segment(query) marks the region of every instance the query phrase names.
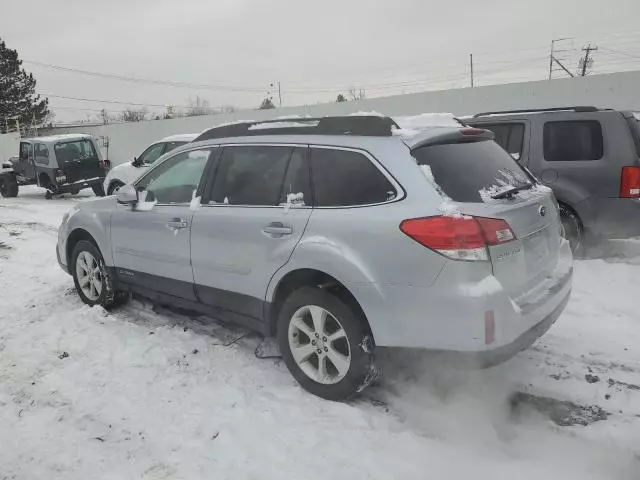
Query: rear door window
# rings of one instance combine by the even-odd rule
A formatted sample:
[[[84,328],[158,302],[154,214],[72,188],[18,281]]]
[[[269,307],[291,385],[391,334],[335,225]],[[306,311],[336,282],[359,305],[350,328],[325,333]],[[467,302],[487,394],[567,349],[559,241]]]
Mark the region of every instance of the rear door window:
[[[581,121],[558,121],[545,123],[543,136],[544,156],[546,161],[551,162],[578,161],[589,161],[598,160],[603,157],[603,137],[601,125],[598,121],[589,120]]]
[[[311,148],[310,153],[312,177],[312,184],[314,192],[314,205],[321,207],[353,206],[374,204],[386,202],[394,199],[397,195],[396,190],[382,172],[364,154],[354,151],[329,148]]]
[[[521,159],[524,136],[524,123],[500,123],[498,124],[484,124],[478,125],[478,127],[490,130],[494,133],[496,143],[497,143],[508,152],[511,156],[517,160]]]
[[[278,205],[281,195],[285,173],[292,155],[292,147],[284,146],[233,146],[224,148],[215,175],[211,196],[212,203],[239,205],[272,206]]]
[[[482,141],[478,142],[445,144],[422,147],[412,151],[412,155],[420,166],[427,167],[431,171],[426,173],[433,176],[433,179],[443,192],[454,201],[479,203],[483,201],[481,192],[530,184],[533,180],[512,157],[505,152],[498,144],[492,141]]]
[[[291,157],[287,171],[285,176],[279,203],[284,204],[291,203],[303,206],[312,204],[312,200],[310,182],[310,174],[308,160],[308,148],[295,148]]]
[[[44,165],[48,164],[49,151],[46,145],[42,144],[35,144],[34,148],[34,152],[35,162],[40,164],[44,164]]]

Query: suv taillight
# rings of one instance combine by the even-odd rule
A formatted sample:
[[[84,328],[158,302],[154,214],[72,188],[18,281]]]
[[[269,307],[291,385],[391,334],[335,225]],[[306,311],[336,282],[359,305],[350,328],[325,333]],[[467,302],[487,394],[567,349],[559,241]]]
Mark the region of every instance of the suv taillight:
[[[106,170],[109,170],[111,165],[109,160],[103,160],[99,162],[100,167]]]
[[[451,259],[470,261],[485,261],[489,259],[487,247],[506,243],[516,239],[515,235],[506,221],[499,219],[465,216],[435,216],[404,220],[400,225],[401,231],[417,242]]]
[[[623,167],[621,177],[620,198],[640,198],[640,166],[630,166],[626,167]]]

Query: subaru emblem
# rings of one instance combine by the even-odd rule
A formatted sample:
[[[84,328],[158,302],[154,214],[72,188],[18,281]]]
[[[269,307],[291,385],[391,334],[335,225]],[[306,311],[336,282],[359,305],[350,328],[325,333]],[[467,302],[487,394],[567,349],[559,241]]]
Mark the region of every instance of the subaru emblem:
[[[542,205],[541,205],[538,210],[539,215],[543,217],[546,215],[546,207]]]

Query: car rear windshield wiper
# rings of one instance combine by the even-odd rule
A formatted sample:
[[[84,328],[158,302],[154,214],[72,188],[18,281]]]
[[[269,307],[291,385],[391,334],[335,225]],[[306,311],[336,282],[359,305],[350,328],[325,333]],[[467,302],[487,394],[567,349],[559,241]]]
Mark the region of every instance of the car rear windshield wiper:
[[[535,185],[532,183],[523,184],[518,186],[508,188],[492,195],[491,196],[492,199],[501,199],[510,197],[519,192],[525,190],[531,189]]]

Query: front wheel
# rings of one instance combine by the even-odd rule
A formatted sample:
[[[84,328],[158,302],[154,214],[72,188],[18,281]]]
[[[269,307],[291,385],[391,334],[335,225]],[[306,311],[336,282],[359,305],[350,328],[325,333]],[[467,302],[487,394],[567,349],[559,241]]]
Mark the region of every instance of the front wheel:
[[[100,305],[106,308],[112,307],[119,303],[123,303],[129,297],[123,292],[118,292],[113,289],[113,283],[105,266],[100,252],[96,246],[91,242],[84,240],[77,243],[73,250],[71,260],[71,269],[76,289],[82,301],[86,304],[91,306]]]
[[[368,386],[377,376],[372,350],[373,342],[365,327],[366,322],[361,313],[347,304],[338,296],[324,289],[316,287],[303,287],[293,292],[286,300],[279,314],[278,325],[278,343],[285,363],[293,376],[303,388],[313,394],[325,399],[336,401],[348,399]]]
[[[104,197],[105,195],[104,187],[103,187],[102,183],[97,183],[99,184],[96,184],[91,187],[95,195],[99,197]]]
[[[19,187],[17,180],[13,174],[5,174],[0,176],[0,196],[7,198],[13,198],[18,195]]]

